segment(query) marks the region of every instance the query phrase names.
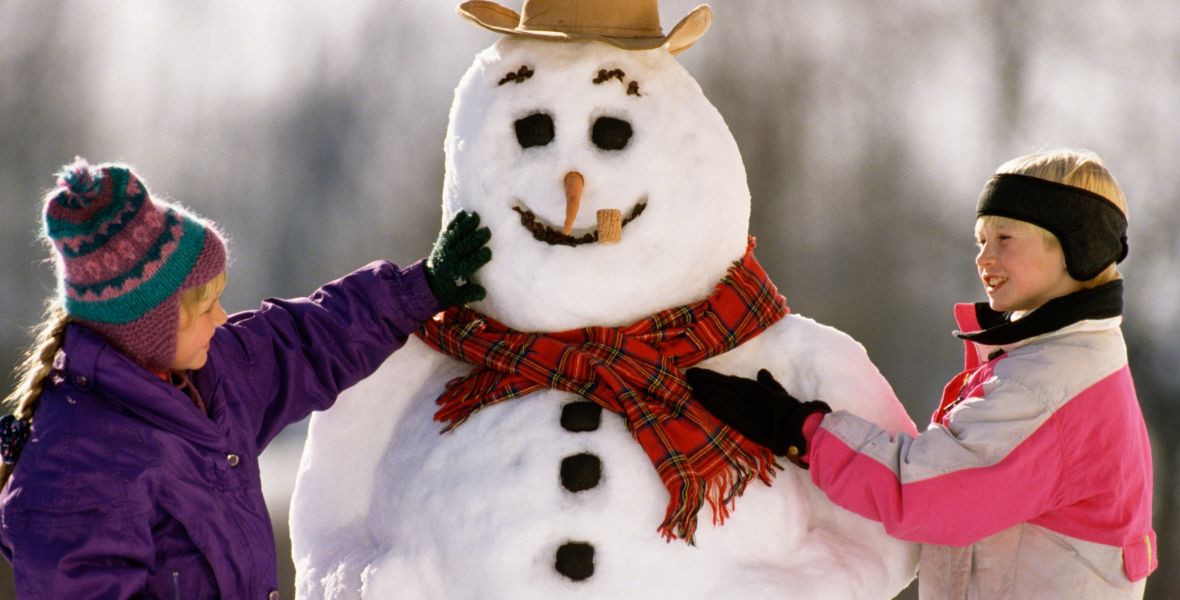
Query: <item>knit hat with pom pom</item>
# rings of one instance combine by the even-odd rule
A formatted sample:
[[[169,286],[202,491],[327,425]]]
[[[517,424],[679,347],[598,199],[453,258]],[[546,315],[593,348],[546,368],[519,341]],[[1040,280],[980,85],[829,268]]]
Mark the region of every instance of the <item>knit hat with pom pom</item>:
[[[59,300],[73,320],[87,326],[119,350],[152,371],[169,371],[175,356],[179,323],[179,298],[182,291],[205,284],[225,270],[227,257],[224,243],[214,225],[178,206],[152,200],[145,183],[125,164],[109,163],[92,166],[80,157],[57,174],[56,187],[46,195],[43,236],[54,244],[57,269]]]

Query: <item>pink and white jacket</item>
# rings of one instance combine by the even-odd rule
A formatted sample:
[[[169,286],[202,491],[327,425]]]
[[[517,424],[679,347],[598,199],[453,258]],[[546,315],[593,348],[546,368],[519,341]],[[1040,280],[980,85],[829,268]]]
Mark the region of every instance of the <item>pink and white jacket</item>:
[[[1059,598],[1073,600],[1142,598],[1145,579],[1156,567],[1156,538],[1151,526],[1152,466],[1147,432],[1129,373],[1119,317],[1078,321],[1057,330],[998,347],[967,341],[966,370],[950,383],[928,429],[916,437],[901,432],[895,436],[845,411],[824,416],[808,447],[812,480],[838,505],[881,523],[892,537],[923,544],[919,572],[921,599]],[[963,332],[980,331],[973,305],[959,305],[955,313]]]

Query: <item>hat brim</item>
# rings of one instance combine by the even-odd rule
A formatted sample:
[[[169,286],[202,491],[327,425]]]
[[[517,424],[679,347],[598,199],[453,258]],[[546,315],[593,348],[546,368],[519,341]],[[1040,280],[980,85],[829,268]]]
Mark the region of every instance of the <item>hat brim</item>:
[[[550,31],[519,30],[520,14],[511,9],[487,0],[470,0],[459,5],[456,10],[459,15],[479,26],[494,32],[506,35],[554,42],[601,41],[626,50],[649,50],[667,45],[670,53],[674,55],[690,48],[711,26],[713,15],[709,5],[701,5],[695,8],[676,25],[668,34],[661,37],[618,37]]]

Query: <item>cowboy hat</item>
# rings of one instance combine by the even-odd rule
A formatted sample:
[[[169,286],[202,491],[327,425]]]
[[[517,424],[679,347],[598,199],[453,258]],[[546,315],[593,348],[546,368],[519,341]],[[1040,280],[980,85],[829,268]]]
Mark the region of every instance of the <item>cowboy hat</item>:
[[[524,0],[521,14],[488,0],[472,0],[460,4],[457,11],[461,16],[486,29],[506,35],[558,42],[581,41],[602,41],[627,50],[644,50],[657,48],[667,44],[670,53],[676,54],[688,48],[707,31],[712,21],[712,10],[707,4],[694,9],[675,26],[669,34],[664,35],[660,26],[657,0]]]

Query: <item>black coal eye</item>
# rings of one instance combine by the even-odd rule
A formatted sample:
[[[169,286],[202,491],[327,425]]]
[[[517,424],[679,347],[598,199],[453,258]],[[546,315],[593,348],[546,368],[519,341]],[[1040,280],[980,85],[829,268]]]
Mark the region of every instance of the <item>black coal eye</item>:
[[[548,145],[555,137],[553,119],[548,115],[543,113],[538,113],[519,119],[515,123],[515,130],[518,141],[523,148]]]
[[[628,122],[620,119],[609,117],[600,117],[593,124],[591,135],[593,143],[599,148],[605,150],[621,150],[626,146],[632,135],[632,128]]]

